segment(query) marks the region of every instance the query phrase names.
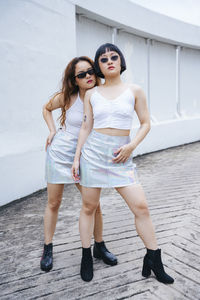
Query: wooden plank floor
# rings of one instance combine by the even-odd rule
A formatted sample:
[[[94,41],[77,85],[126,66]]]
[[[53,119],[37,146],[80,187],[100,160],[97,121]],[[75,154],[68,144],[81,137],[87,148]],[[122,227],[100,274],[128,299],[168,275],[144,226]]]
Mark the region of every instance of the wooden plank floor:
[[[11,299],[70,299],[104,299],[165,300],[200,300],[200,158],[200,142],[145,155],[135,158],[138,169],[139,176],[145,190],[159,245],[163,253],[163,260],[165,267],[169,274],[175,277],[175,283],[171,285],[165,285],[156,281],[153,275],[145,280],[141,275],[142,262],[145,251],[143,244],[137,234],[134,223],[134,219],[123,200],[113,189],[103,189],[101,196],[101,202],[104,224],[104,239],[110,251],[116,254],[118,258],[118,265],[111,267],[106,265],[101,261],[94,259],[94,277],[91,283],[86,283],[81,280],[79,275],[81,246],[78,230],[78,221],[81,202],[80,196],[74,185],[66,186],[54,240],[54,269],[48,273],[41,272],[39,266],[43,243],[43,215],[46,202],[46,191],[39,192],[4,207],[0,208],[0,299],[4,300]]]

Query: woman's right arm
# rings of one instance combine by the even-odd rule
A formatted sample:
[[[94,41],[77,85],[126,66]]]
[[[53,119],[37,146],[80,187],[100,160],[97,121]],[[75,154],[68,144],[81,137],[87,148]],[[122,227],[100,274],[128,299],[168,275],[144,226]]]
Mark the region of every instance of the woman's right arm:
[[[52,112],[54,110],[60,108],[64,106],[64,101],[63,94],[60,93],[54,97],[43,106],[43,117],[49,129],[50,133],[47,139],[45,147],[45,150],[47,150],[47,147],[51,142],[53,138],[56,133],[56,127],[53,119]]]
[[[79,179],[78,173],[79,167],[80,157],[81,153],[81,149],[85,142],[93,127],[93,114],[92,107],[90,103],[90,99],[91,95],[93,92],[92,90],[88,90],[85,95],[84,102],[84,112],[82,125],[79,133],[79,137],[78,139],[76,151],[73,164],[71,171],[72,171],[72,176],[75,181]]]

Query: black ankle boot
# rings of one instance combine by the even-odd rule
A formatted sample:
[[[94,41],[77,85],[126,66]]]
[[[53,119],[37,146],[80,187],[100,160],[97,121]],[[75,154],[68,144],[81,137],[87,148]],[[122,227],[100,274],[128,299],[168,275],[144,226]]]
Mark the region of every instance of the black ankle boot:
[[[105,263],[112,266],[117,264],[117,259],[115,255],[108,251],[108,250],[105,245],[104,241],[103,241],[99,243],[97,242],[94,243],[93,251],[93,255],[95,258],[102,259],[104,262]]]
[[[81,266],[80,273],[82,280],[86,281],[88,282],[92,280],[93,276],[93,261],[91,252],[91,248],[82,248],[82,255]]]
[[[42,257],[40,263],[41,270],[45,271],[47,272],[51,270],[53,266],[53,247],[52,243],[51,243],[47,245],[45,244],[44,243],[44,248]]]
[[[151,272],[151,270],[153,271],[158,281],[163,282],[161,283],[166,283],[170,284],[174,282],[174,279],[167,274],[164,269],[161,258],[161,249],[153,250],[147,249],[147,252],[144,258],[143,264],[142,275],[142,276],[146,277],[150,276]]]

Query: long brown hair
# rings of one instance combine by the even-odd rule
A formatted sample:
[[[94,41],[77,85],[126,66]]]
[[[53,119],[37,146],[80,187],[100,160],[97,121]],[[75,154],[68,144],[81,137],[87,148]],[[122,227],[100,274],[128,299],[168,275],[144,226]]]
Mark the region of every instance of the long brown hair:
[[[80,61],[86,61],[90,64],[92,68],[94,68],[94,64],[93,60],[86,56],[79,56],[81,57],[76,57],[70,61],[66,68],[64,72],[64,75],[62,81],[62,87],[60,92],[56,93],[56,94],[53,98],[60,94],[62,94],[64,98],[64,105],[61,109],[61,114],[59,118],[61,126],[64,126],[66,118],[66,110],[69,108],[71,96],[77,94],[79,90],[79,88],[76,84],[75,79],[75,70],[76,64]],[[96,77],[96,85],[100,85],[100,78]]]

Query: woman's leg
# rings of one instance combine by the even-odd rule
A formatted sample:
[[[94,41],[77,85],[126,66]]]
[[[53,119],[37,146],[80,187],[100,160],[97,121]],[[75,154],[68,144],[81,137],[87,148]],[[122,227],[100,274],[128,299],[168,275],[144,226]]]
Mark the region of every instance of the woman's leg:
[[[45,244],[48,244],[52,242],[52,241],[56,226],[58,214],[58,212],[62,199],[64,184],[52,184],[48,183],[47,185],[48,201],[45,211],[44,218],[44,230],[45,240]]]
[[[87,188],[82,186],[81,191],[82,189],[82,208],[80,214],[79,225],[80,235],[82,243],[82,256],[80,273],[81,277],[84,281],[91,281],[93,277],[93,263],[91,251],[91,241],[94,230],[94,219],[96,210],[99,204],[100,193],[101,189],[97,188]]]
[[[156,240],[154,228],[151,219],[145,195],[141,185],[137,184],[134,185],[117,188],[116,189],[126,202],[132,212],[134,213],[135,217],[135,223],[137,232],[143,241],[145,246],[150,249],[154,250],[157,249],[157,242]]]
[[[94,225],[94,231],[93,233],[95,241],[100,243],[101,242],[103,241],[103,220],[101,208],[100,204],[99,202],[99,206],[98,204],[95,214]]]
[[[95,242],[94,243],[93,252],[93,256],[96,258],[101,259],[107,264],[113,266],[117,264],[117,259],[115,255],[108,250],[103,239],[103,233],[102,235],[103,229],[103,221],[101,209],[100,204],[99,204],[96,210],[95,216],[94,235]]]
[[[94,230],[94,238],[96,242],[102,242],[103,240],[103,222],[102,213],[100,205],[100,202],[99,205],[98,205],[95,213]],[[81,193],[82,193],[82,189],[81,191],[82,186],[78,183],[75,184],[78,189],[80,192]]]
[[[62,200],[63,191],[64,185],[62,184],[49,184],[48,182],[47,188],[48,198],[48,202],[45,210],[44,219],[44,230],[45,240],[43,254],[40,262],[40,266],[42,270],[47,272],[51,270],[53,266],[53,248],[52,241],[56,226],[58,214],[59,207]]]
[[[79,225],[80,235],[83,247],[86,248],[90,247],[93,234],[94,230],[94,219],[97,207],[98,208],[101,189],[99,188],[90,188],[82,187],[82,208],[80,214]]]
[[[143,262],[143,266],[142,275],[146,277],[150,276],[152,270],[156,276],[158,280],[164,283],[173,283],[174,279],[165,272],[162,261],[161,256],[161,250],[157,248],[157,243],[154,228],[151,219],[145,195],[141,185],[132,185],[127,187],[116,188],[116,189],[126,202],[132,212],[134,213],[135,217],[136,230],[143,241],[147,249],[147,252],[144,258]]]
[[[102,259],[104,262],[105,263],[112,266],[117,264],[117,259],[115,255],[108,250],[103,239],[103,220],[101,208],[100,203],[99,203],[96,209],[95,215],[94,218],[94,231],[93,233],[95,242],[94,243],[93,251],[93,255],[95,258]],[[81,186],[78,184],[76,184],[76,185],[80,192],[81,194]]]

